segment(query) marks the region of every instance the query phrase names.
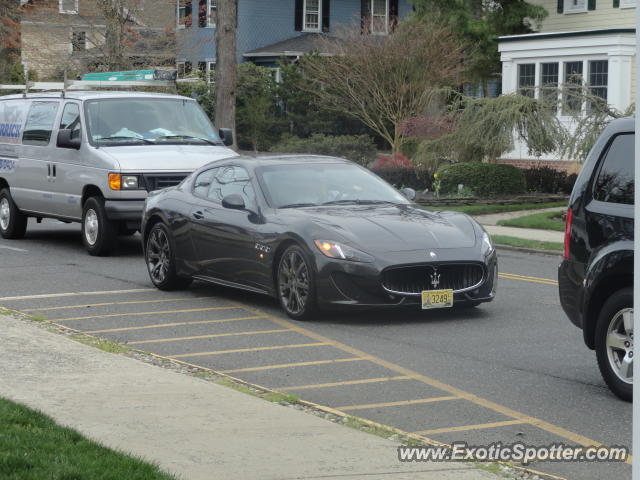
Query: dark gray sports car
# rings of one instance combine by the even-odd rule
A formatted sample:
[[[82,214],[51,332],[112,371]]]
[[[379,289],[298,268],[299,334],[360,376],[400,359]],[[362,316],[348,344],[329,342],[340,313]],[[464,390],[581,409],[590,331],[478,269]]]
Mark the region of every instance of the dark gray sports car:
[[[299,156],[240,157],[214,162],[191,174],[180,185],[152,193],[147,200],[142,223],[143,248],[151,281],[160,289],[184,288],[194,279],[278,297],[287,314],[294,319],[307,319],[320,308],[415,306],[424,309],[474,305],[494,299],[497,274],[497,257],[489,236],[476,221],[462,213],[425,211],[411,202],[414,192],[407,190],[402,194],[368,170],[346,160],[331,157]]]

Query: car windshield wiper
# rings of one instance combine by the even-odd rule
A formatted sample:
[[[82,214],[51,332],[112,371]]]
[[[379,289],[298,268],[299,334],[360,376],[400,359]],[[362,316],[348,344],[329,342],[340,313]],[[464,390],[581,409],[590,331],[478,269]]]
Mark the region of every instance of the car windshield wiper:
[[[122,140],[133,141],[138,141],[142,142],[146,144],[154,144],[154,142],[147,139],[138,137],[122,136],[112,136],[108,137],[102,137],[94,140],[97,142],[106,141]]]
[[[160,139],[165,140],[177,139],[196,140],[207,143],[214,146],[218,146],[222,144],[221,142],[214,142],[210,140],[203,138],[186,135],[165,135],[156,137],[156,141]]]
[[[348,200],[336,200],[322,203],[322,205],[340,205],[342,204],[347,205],[349,204],[362,205],[387,204],[396,205],[396,203],[391,201],[381,200],[360,200],[356,199],[352,200]]]
[[[288,204],[277,207],[279,208],[297,208],[306,207],[319,206],[315,203],[291,203],[293,204]]]

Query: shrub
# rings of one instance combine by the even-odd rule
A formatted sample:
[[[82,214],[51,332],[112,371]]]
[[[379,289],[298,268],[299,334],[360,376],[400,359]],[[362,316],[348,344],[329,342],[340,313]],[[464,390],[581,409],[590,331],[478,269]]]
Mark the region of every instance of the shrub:
[[[351,136],[347,135],[341,136],[328,136],[321,134],[315,134],[310,137],[304,139],[292,136],[286,136],[282,138],[280,142],[271,147],[269,151],[280,153],[301,153],[325,155],[346,158],[362,165],[366,165],[374,159],[376,154],[376,148],[370,136],[365,135]]]
[[[531,167],[524,170],[526,180],[527,190],[531,192],[548,193],[557,193],[564,188],[567,177],[566,173],[547,166]]]
[[[371,171],[399,189],[409,187],[418,190],[424,190],[427,186],[428,181],[424,178],[422,178],[414,168],[398,167],[394,167],[370,168]]]
[[[562,193],[569,194],[571,194],[572,191],[577,179],[578,175],[577,173],[570,173],[572,174],[568,174],[561,188]]]
[[[442,182],[441,189],[442,193],[456,194],[460,184],[474,192],[477,196],[486,197],[524,193],[526,185],[524,172],[516,167],[510,165],[473,162],[464,162],[449,165],[445,168],[438,170],[439,178]]]
[[[380,154],[376,160],[371,167],[372,169],[391,168],[413,168],[414,166],[411,160],[407,156],[399,152],[397,152],[390,156],[385,154]]]

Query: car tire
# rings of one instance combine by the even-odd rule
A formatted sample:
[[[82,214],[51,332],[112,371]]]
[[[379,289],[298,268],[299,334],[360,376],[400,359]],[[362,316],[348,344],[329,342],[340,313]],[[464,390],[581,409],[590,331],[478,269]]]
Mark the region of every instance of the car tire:
[[[145,261],[150,278],[155,287],[161,290],[174,290],[186,288],[191,284],[192,279],[179,276],[176,271],[175,248],[175,243],[172,235],[167,226],[162,223],[156,223],[151,229],[147,238],[145,249]]]
[[[632,382],[633,376],[625,378],[626,366],[633,363],[633,288],[625,288],[613,294],[604,304],[598,316],[595,333],[595,347],[599,369],[607,385],[613,393],[621,399],[627,401],[632,401],[633,386]],[[631,332],[627,331],[631,324]]]
[[[18,239],[23,238],[26,232],[28,217],[20,212],[12,197],[8,188],[0,189],[0,235],[6,239]]]
[[[108,256],[117,244],[117,226],[107,218],[103,199],[99,197],[92,197],[85,201],[83,208],[82,227],[82,235],[83,243],[89,254],[93,256]]]
[[[305,251],[299,245],[292,245],[286,249],[280,257],[277,267],[276,284],[277,291],[281,306],[289,317],[296,320],[309,320],[317,314],[317,296],[314,271]]]

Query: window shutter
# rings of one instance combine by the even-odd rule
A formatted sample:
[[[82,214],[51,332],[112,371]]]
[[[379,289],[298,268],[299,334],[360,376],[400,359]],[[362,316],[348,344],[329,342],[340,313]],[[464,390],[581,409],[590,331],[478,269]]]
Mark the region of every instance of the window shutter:
[[[302,31],[303,29],[303,0],[295,0],[295,30],[298,31]]]
[[[193,22],[192,2],[191,0],[187,0],[185,7],[185,26],[188,28],[192,26]]]
[[[361,27],[362,33],[368,33],[369,31],[368,25],[365,23],[369,20],[370,16],[370,6],[371,0],[361,0]]]
[[[595,10],[596,8],[596,0],[588,0],[588,10]]]
[[[559,13],[563,13],[564,7],[564,0],[558,0],[557,5],[557,12]]]
[[[620,0],[613,0],[613,8],[619,8],[620,4]]]
[[[326,33],[330,32],[330,0],[322,0],[322,31]]]
[[[389,3],[389,18],[392,28],[398,23],[399,11],[399,1],[397,0],[390,0]]]

